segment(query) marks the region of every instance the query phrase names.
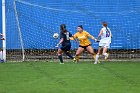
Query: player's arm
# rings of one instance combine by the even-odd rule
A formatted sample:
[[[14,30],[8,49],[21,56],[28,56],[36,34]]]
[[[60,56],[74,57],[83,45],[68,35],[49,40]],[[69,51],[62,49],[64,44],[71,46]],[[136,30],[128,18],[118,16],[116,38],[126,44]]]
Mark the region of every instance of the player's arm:
[[[2,36],[4,35],[0,33],[0,36]]]
[[[111,34],[111,38],[113,38],[112,32]]]
[[[0,38],[0,40],[5,40],[5,38]]]
[[[87,36],[92,39],[96,41],[98,40],[94,37],[95,36],[90,35],[87,31]]]
[[[71,40],[75,40],[74,36],[70,33],[69,35],[70,39]]]
[[[78,40],[77,39],[73,37],[73,41],[74,39],[77,44],[78,42]]]
[[[57,45],[58,46],[64,41],[64,37],[63,39],[62,37]]]
[[[0,33],[0,36],[2,36],[2,39],[1,37],[0,40],[5,40],[5,37],[4,39],[3,34]]]
[[[56,47],[60,47],[58,46],[64,41],[64,37],[61,33],[60,38],[60,40],[58,44],[57,43]]]
[[[76,43],[78,43],[77,39],[77,35],[75,34],[69,39],[71,40],[75,40]]]
[[[97,39],[98,41],[99,39],[103,33],[103,31],[101,29],[100,32]]]

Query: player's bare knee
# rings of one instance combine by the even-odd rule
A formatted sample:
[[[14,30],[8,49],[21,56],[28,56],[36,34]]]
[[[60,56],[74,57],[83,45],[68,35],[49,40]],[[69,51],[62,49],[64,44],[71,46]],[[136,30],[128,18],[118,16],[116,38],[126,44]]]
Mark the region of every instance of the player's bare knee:
[[[57,54],[58,56],[62,55],[58,50]]]
[[[74,56],[79,56],[81,54],[77,54]]]
[[[92,52],[88,52],[92,55],[95,55],[97,53]]]
[[[61,56],[63,54],[58,54],[56,55]]]

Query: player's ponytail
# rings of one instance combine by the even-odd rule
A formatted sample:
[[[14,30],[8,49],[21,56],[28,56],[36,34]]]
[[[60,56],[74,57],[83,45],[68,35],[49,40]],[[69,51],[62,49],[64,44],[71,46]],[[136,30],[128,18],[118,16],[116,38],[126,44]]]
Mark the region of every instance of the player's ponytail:
[[[108,23],[104,22],[102,24],[106,29],[106,37],[110,37],[110,31],[107,26],[107,24]]]
[[[66,27],[66,25],[65,24],[61,24],[60,26],[60,30],[62,34],[63,33],[67,32]]]
[[[107,22],[103,22],[102,24],[106,29],[107,33],[109,31],[107,27]]]

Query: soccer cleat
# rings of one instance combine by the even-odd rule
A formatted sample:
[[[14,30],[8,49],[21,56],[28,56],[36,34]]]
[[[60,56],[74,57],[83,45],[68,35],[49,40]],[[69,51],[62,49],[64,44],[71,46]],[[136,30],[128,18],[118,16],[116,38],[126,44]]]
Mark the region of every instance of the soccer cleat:
[[[61,63],[59,64],[63,64],[65,63]]]
[[[94,62],[94,64],[98,64],[98,62]]]
[[[100,63],[99,59],[97,62],[98,63]]]
[[[76,58],[74,58],[73,61],[75,63],[77,63],[78,62]]]
[[[109,56],[109,54],[106,54],[105,58],[105,62],[108,58]]]
[[[94,61],[96,59],[96,55],[93,55]],[[99,59],[97,62],[98,63],[100,63]]]

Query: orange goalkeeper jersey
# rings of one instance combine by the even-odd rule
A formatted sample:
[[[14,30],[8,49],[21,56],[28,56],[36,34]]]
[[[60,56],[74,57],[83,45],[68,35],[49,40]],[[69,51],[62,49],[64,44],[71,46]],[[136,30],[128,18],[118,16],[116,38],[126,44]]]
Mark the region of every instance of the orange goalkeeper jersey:
[[[90,38],[93,36],[88,33],[89,32],[83,31],[82,33],[78,32],[72,37],[77,38],[78,38],[79,42],[80,40],[80,45],[83,46],[87,46],[92,43],[90,41],[88,38],[90,37]]]

